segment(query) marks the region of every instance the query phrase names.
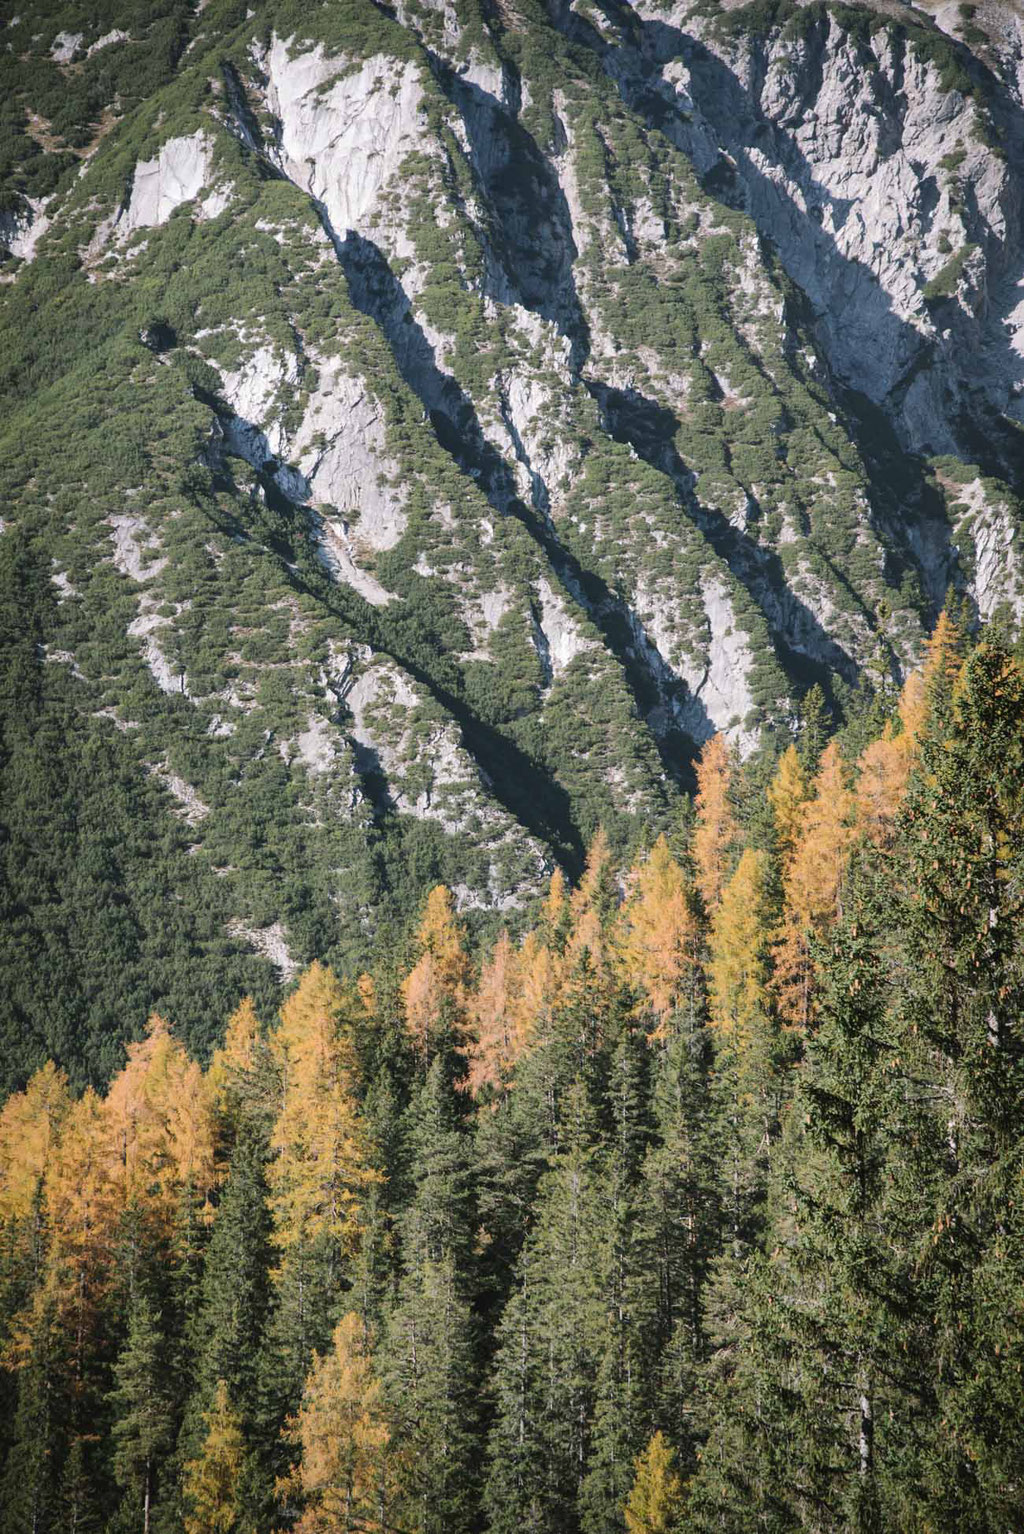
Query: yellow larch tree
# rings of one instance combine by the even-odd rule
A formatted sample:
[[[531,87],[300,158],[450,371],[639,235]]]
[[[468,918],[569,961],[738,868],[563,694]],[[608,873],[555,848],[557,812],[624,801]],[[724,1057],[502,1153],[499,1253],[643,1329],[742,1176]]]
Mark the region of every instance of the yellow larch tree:
[[[29,1079],[26,1089],[9,1097],[0,1112],[0,1229],[32,1218],[45,1171],[71,1102],[66,1077],[52,1062],[48,1062]]]
[[[784,875],[784,914],[776,958],[775,983],[783,1016],[791,1024],[805,1029],[811,1018],[813,968],[810,953],[811,939],[823,936],[841,912],[843,878],[856,834],[854,795],[847,782],[847,769],[835,741],[828,745],[822,755],[813,798],[804,804],[798,837]]]
[[[645,1009],[653,1018],[652,1038],[665,1037],[669,1016],[692,996],[699,965],[697,924],[692,896],[682,869],[670,851],[665,835],[659,836],[647,856],[636,864],[626,878],[627,897],[620,914],[617,950],[619,969],[628,984],[643,997]]]
[[[48,1244],[48,1221],[45,1192],[45,1178],[58,1153],[61,1132],[72,1107],[65,1075],[49,1062],[32,1076],[24,1091],[11,1094],[0,1112],[0,1263],[0,1367],[17,1368],[26,1358],[33,1329],[33,1294],[45,1276]]]
[[[523,1048],[528,1048],[540,1034],[548,1021],[562,982],[563,968],[561,956],[544,943],[536,932],[528,932],[521,945],[517,965],[519,986],[516,997],[517,1029]]]
[[[963,662],[963,639],[959,629],[947,610],[943,609],[938,618],[934,629],[925,647],[922,673],[926,697],[925,707],[930,708],[943,697],[951,699]]]
[[[766,853],[745,849],[734,873],[726,885],[712,921],[709,936],[709,1021],[711,1026],[742,1060],[764,1020],[768,1009],[769,954],[765,885],[767,870]]]
[[[803,807],[811,791],[806,771],[796,746],[792,744],[782,753],[775,776],[767,791],[772,810],[780,856],[785,864],[791,855],[800,827]]]
[[[72,1338],[72,1358],[80,1362],[100,1325],[102,1303],[110,1278],[116,1235],[123,1208],[118,1169],[111,1159],[117,1153],[104,1103],[90,1087],[68,1110],[63,1120],[61,1132],[49,1158],[45,1176],[45,1202],[50,1235],[46,1282],[66,1334]]]
[[[568,965],[574,965],[586,951],[594,969],[601,973],[605,971],[607,930],[616,908],[615,875],[607,836],[603,828],[599,828],[588,849],[584,871],[579,884],[570,897],[569,906],[570,925],[566,951]]]
[[[513,947],[507,931],[503,930],[490,957],[482,964],[479,982],[470,1003],[471,1037],[469,1048],[469,1087],[476,1094],[488,1086],[499,1090],[508,1083],[511,1073],[525,1046],[522,1008],[520,1002],[520,955]]]
[[[369,1165],[368,1150],[357,1103],[357,1065],[349,1027],[341,1020],[352,1002],[330,969],[315,962],[300,979],[299,985],[280,1012],[280,1024],[271,1041],[280,1066],[284,1094],[270,1143],[275,1154],[267,1172],[276,1243],[282,1254],[282,1268],[287,1268],[291,1253],[325,1239],[340,1251],[351,1251],[358,1235],[360,1203],[368,1187],[380,1177]]]
[[[144,1039],[128,1046],[128,1062],[112,1083],[104,1103],[116,1194],[122,1210],[135,1209],[163,1236],[173,1238],[181,1247],[181,1258],[188,1262],[196,1255],[194,1215],[203,1208],[209,1217],[208,1196],[215,1182],[215,1124],[210,1095],[203,1074],[160,1015],[151,1015]]]
[[[429,894],[417,937],[418,959],[401,986],[408,1031],[424,1063],[428,1060],[435,1041],[443,1034],[459,1036],[463,1027],[470,973],[462,929],[455,917],[451,893],[445,886],[436,886]]]
[[[561,951],[567,938],[570,919],[570,908],[569,899],[564,872],[557,866],[552,874],[541,912],[541,933],[543,942],[554,951]]]
[[[215,1050],[206,1075],[207,1095],[222,1137],[233,1132],[243,1107],[267,1113],[273,1111],[271,1097],[277,1085],[271,1063],[269,1044],[251,998],[246,996],[228,1020],[223,1044]]]
[[[356,1312],[349,1312],[337,1323],[329,1352],[322,1358],[315,1353],[298,1413],[289,1423],[291,1441],[301,1454],[298,1463],[280,1489],[301,1496],[305,1509],[296,1527],[300,1534],[372,1534],[389,1529],[390,1472],[393,1467],[380,1383],[374,1375],[364,1325]]]
[[[724,736],[717,733],[705,743],[697,767],[696,822],[692,844],[696,883],[708,912],[717,904],[729,867],[731,849],[739,832],[730,801],[731,771],[731,754]]]
[[[204,1414],[206,1435],[197,1458],[184,1464],[183,1483],[186,1511],[184,1520],[185,1534],[244,1534],[239,1521],[237,1493],[245,1458],[246,1448],[239,1419],[231,1405],[225,1380],[219,1380],[212,1409]]]
[[[887,723],[881,737],[867,746],[859,759],[856,791],[858,825],[876,846],[883,847],[890,843],[894,833],[896,816],[904,797],[910,775],[917,761],[922,737],[927,727],[932,705],[940,694],[951,698],[960,666],[960,636],[948,615],[943,611],[927,647],[923,665],[908,676],[901,692],[898,708],[898,720]]]
[[[647,1447],[637,1458],[633,1486],[623,1511],[628,1534],[673,1534],[682,1510],[683,1490],[682,1480],[675,1468],[673,1451],[660,1429],[650,1441]]]

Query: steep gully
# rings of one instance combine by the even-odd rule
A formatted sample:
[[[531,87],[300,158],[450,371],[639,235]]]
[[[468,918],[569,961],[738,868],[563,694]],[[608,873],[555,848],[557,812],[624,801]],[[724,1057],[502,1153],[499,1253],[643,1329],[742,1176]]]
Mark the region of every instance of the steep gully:
[[[668,478],[683,510],[766,613],[782,664],[793,674],[805,676],[823,662],[852,678],[857,668],[783,581],[777,560],[696,501],[692,480],[670,442],[677,423],[654,402],[623,398],[584,372],[590,343],[572,275],[573,245],[571,220],[557,179],[533,140],[493,97],[457,77],[434,55],[428,57],[435,75],[462,115],[481,192],[496,217],[504,248],[490,251],[490,267],[503,275],[506,290],[492,296],[517,302],[555,323],[570,340],[573,372],[602,407],[610,432]],[[321,204],[316,209],[348,280],[354,304],[373,319],[387,339],[402,375],[424,405],[439,441],[463,473],[470,473],[499,512],[518,516],[538,544],[570,595],[590,616],[624,669],[640,711],[653,723],[667,714],[673,726],[656,731],[666,769],[678,775],[690,749],[679,733],[700,740],[713,728],[698,698],[672,671],[629,606],[560,542],[549,514],[547,488],[531,465],[532,509],[522,503],[507,464],[483,433],[470,400],[454,379],[439,369],[429,342],[413,319],[410,302],[377,246],[352,230],[341,240]],[[560,232],[556,260],[539,269],[535,250],[522,233],[531,227],[523,197],[540,197]],[[228,91],[241,137],[275,174],[282,174],[273,154],[262,141],[237,76],[227,70]],[[509,438],[520,462],[527,458],[510,422]],[[654,449],[649,428],[653,419],[659,420],[661,443]]]
[[[474,169],[504,239],[504,251],[491,253],[517,301],[556,324],[570,339],[572,372],[597,401],[609,431],[670,480],[682,508],[766,614],[782,661],[791,672],[811,655],[853,678],[857,668],[783,581],[779,559],[697,501],[692,478],[672,444],[678,422],[657,402],[603,383],[585,372],[590,348],[585,319],[572,280],[572,224],[550,167],[518,120],[478,87],[458,79],[440,60],[430,58],[435,74],[461,113],[469,134],[484,112],[491,118],[491,137],[507,139],[496,176],[479,144],[470,137]],[[411,303],[378,247],[352,230],[341,239],[320,204],[316,209],[344,270],[355,305],[374,320],[391,347],[400,371],[427,411],[438,440],[463,473],[471,474],[496,509],[522,521],[569,592],[597,624],[626,673],[642,714],[667,701],[677,724],[686,722],[693,737],[710,732],[708,717],[694,718],[694,697],[670,669],[625,602],[561,544],[549,515],[547,490],[508,420],[509,436],[516,456],[530,468],[533,506],[523,504],[507,462],[485,436],[468,395],[437,364],[429,341],[411,316]],[[514,187],[499,172],[515,155],[529,184],[542,186],[565,231],[556,268],[538,269],[533,254],[516,235],[524,226]],[[626,70],[611,46],[594,33],[585,40],[597,49],[630,105],[673,138],[692,137],[689,124],[671,122],[665,101],[637,83],[636,57]],[[274,174],[282,172],[261,140],[236,75],[228,81],[240,135]],[[904,556],[921,569],[920,550],[906,534],[906,517],[886,517],[877,530],[885,542],[901,545]],[[873,442],[863,457],[883,492],[891,464]],[[679,742],[663,735],[659,743],[669,770],[679,771]],[[949,570],[923,569],[934,598]],[[917,500],[934,517],[922,473],[914,487]],[[700,46],[678,33],[670,46],[694,51]],[[646,51],[661,56],[668,45],[661,36]],[[660,24],[642,23],[645,33],[673,31]],[[586,24],[573,17],[575,40]],[[857,435],[858,415],[851,408],[850,421]],[[468,93],[474,94],[473,111],[465,110]],[[889,494],[872,498],[884,508]]]
[[[699,701],[672,671],[632,610],[593,569],[588,568],[560,541],[548,512],[548,492],[539,474],[533,473],[533,505],[529,507],[521,499],[510,467],[484,433],[471,400],[451,375],[441,371],[429,340],[413,316],[411,302],[377,245],[352,229],[342,238],[332,225],[324,204],[296,185],[313,206],[345,275],[353,305],[373,320],[388,344],[401,377],[421,402],[440,445],[464,475],[470,476],[499,514],[515,516],[534,539],[567,592],[598,627],[608,647],[623,668],[642,718],[662,706],[676,722],[676,729],[655,736],[666,770],[678,777],[685,774],[695,741],[713,734],[713,725]],[[225,65],[227,93],[243,140],[273,174],[288,180],[262,139],[236,73]],[[552,304],[540,281],[517,283],[515,291],[523,305],[564,325],[566,308],[580,317],[578,302]],[[586,353],[585,331],[581,319],[572,339],[580,361]],[[533,146],[534,165],[541,159]]]
[[[799,291],[821,354],[828,359],[834,395],[844,404],[844,424],[860,451],[869,475],[877,532],[919,575],[934,610],[951,584],[963,584],[950,531],[922,459],[947,451],[974,460],[984,472],[1024,488],[1024,435],[1009,422],[989,386],[992,375],[1008,380],[1004,392],[1009,400],[1024,387],[1024,361],[1008,337],[1008,316],[1020,300],[1020,250],[1024,192],[1017,182],[1010,189],[1006,235],[987,242],[988,288],[982,353],[975,327],[961,335],[956,301],[949,298],[935,316],[952,327],[943,339],[924,335],[897,315],[887,292],[868,267],[845,254],[822,224],[816,197],[828,195],[790,130],[757,109],[772,58],[767,38],[753,39],[750,81],[744,81],[700,39],[662,20],[644,17],[620,0],[601,0],[600,8],[619,36],[614,43],[561,0],[555,0],[551,18],[568,39],[595,54],[626,105],[688,155],[712,195],[749,215],[773,246]],[[999,78],[973,55],[953,43],[960,65],[974,81],[1000,134],[1008,166],[1024,164],[1024,111]],[[819,302],[815,308],[803,294],[810,266],[830,271],[833,292],[857,292],[858,346],[844,347],[835,329],[846,306]],[[823,41],[812,39],[795,93],[813,108],[824,77]],[[685,63],[694,111],[683,111],[661,74],[666,62]],[[887,89],[894,126],[905,109],[897,78]],[[806,206],[799,206],[783,183],[807,188]],[[898,359],[894,372],[874,361],[884,351]],[[937,193],[921,182],[922,208]],[[862,68],[880,73],[876,60],[865,54]]]

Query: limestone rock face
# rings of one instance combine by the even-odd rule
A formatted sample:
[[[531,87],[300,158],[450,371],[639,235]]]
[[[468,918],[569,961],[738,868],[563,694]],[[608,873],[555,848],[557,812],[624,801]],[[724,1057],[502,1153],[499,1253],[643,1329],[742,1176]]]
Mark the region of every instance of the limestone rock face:
[[[1020,144],[1022,126],[1015,89],[990,107],[943,83],[941,70],[895,32],[881,27],[866,44],[826,13],[825,19],[795,36],[776,35],[724,42],[709,29],[688,44],[690,98],[708,136],[734,163],[737,197],[778,250],[787,270],[811,303],[831,364],[845,382],[887,407],[908,448],[935,454],[957,450],[953,396],[970,408],[973,401],[1024,421],[1020,395],[1024,268],[1021,252],[1021,161],[994,151],[993,116],[1006,112],[1010,141]]]
[[[126,236],[137,229],[154,227],[163,224],[179,207],[195,199],[206,183],[210,168],[210,142],[205,134],[198,133],[166,140],[152,159],[139,162],[135,168],[130,199],[117,231]]]
[[[967,45],[957,7],[695,4],[680,0],[507,6],[346,2],[302,15],[280,0],[244,20],[201,8],[152,96],[129,103],[123,61],[143,58],[144,38],[117,28],[38,38],[45,68],[72,82],[109,70],[122,85],[67,141],[27,98],[24,163],[0,214],[0,319],[18,344],[11,440],[34,444],[3,517],[53,544],[47,653],[82,691],[89,719],[132,740],[233,907],[219,926],[288,974],[303,944],[265,891],[278,866],[291,869],[293,905],[358,948],[376,906],[404,878],[447,878],[464,908],[501,912],[538,893],[556,859],[572,867],[599,823],[623,844],[671,817],[701,742],[721,730],[741,755],[792,737],[808,687],[821,683],[837,721],[912,665],[950,585],[982,620],[1024,615],[1020,493],[1024,492],[1024,24],[1014,8],[986,0]],[[234,895],[234,867],[258,870],[259,899]]]
[[[386,55],[376,55],[355,68],[346,60],[316,48],[312,53],[293,52],[289,43],[275,36],[267,53],[259,59],[267,75],[267,104],[278,120],[277,156],[286,174],[322,205],[339,238],[366,225],[382,189],[397,173],[405,157],[419,146],[423,132],[419,112],[423,96],[416,64],[401,65]]]

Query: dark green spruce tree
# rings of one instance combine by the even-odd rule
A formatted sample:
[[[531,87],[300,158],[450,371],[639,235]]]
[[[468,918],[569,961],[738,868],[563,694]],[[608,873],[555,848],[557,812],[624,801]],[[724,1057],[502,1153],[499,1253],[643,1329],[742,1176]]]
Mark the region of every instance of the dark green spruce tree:
[[[1024,676],[1009,651],[981,642],[967,658],[945,707],[935,709],[901,822],[901,855],[906,891],[900,914],[900,975],[908,1059],[912,1060],[915,1101],[929,1108],[919,1114],[915,1185],[907,1190],[924,1212],[916,1257],[916,1279],[933,1315],[936,1430],[922,1477],[930,1528],[1003,1530],[1018,1520],[1024,1483],[1024,1442],[1017,1426],[1024,1417],[1024,1313],[1020,1298],[1022,1227],[1021,1173],[1024,1166]]]
[[[386,1317],[380,1364],[387,1397],[393,1441],[400,1446],[403,1526],[422,1534],[460,1534],[474,1527],[478,1509],[479,1477],[476,1448],[478,1377],[474,1299],[477,1286],[475,1242],[477,1222],[471,1151],[464,1098],[452,1075],[465,1067],[446,1050],[436,1052],[411,1110],[410,1153],[415,1183],[411,1204],[401,1224],[401,1267],[395,1299]]]

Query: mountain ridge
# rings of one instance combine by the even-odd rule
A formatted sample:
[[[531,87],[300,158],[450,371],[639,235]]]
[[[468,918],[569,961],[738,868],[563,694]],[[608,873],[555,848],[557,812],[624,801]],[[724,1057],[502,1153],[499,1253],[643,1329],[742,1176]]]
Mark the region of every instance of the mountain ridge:
[[[890,700],[952,584],[990,622],[1020,620],[1019,438],[1015,242],[1020,226],[1021,23],[1012,7],[982,6],[968,47],[904,7],[422,6],[183,6],[29,7],[8,27],[3,279],[4,533],[10,611],[34,588],[35,636],[11,696],[4,765],[16,807],[34,770],[16,717],[32,695],[43,718],[70,718],[89,752],[123,763],[125,791],[102,812],[120,828],[143,786],[165,837],[193,867],[164,888],[189,914],[152,979],[153,916],[139,908],[138,852],[119,851],[84,903],[126,917],[138,1017],[159,1001],[204,1039],[223,996],[174,978],[194,954],[268,995],[294,962],[359,955],[383,915],[411,915],[428,884],[443,879],[486,927],[528,908],[558,861],[574,872],[599,823],[619,848],[680,815],[696,749],[716,730],[754,757],[785,744],[817,683],[836,726]],[[25,828],[7,827],[12,909],[30,948],[63,898],[33,851],[46,820],[40,804]],[[13,957],[16,1028],[43,1036],[126,1013],[113,977],[73,984],[59,1024],[38,1015],[22,948]]]

